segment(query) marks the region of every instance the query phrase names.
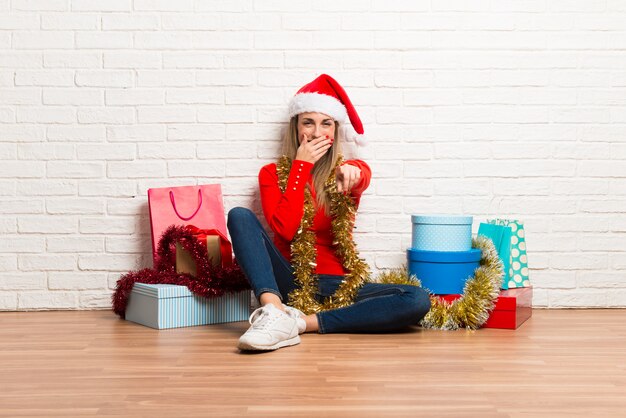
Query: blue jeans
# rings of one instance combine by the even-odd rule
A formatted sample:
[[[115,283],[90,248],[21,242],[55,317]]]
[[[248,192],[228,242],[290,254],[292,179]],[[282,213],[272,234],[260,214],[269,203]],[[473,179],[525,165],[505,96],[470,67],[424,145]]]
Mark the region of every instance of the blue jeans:
[[[427,292],[420,288],[409,285],[367,283],[359,291],[353,304],[347,307],[317,313],[320,333],[339,333],[386,332],[401,329],[418,323],[430,309],[430,300]],[[228,226],[236,259],[249,281],[257,298],[263,293],[268,292],[276,294],[284,303],[288,304],[288,294],[297,286],[294,280],[293,268],[278,250],[253,212],[245,208],[237,207],[230,210],[228,214]],[[319,275],[317,297],[319,301],[335,292],[344,276]]]

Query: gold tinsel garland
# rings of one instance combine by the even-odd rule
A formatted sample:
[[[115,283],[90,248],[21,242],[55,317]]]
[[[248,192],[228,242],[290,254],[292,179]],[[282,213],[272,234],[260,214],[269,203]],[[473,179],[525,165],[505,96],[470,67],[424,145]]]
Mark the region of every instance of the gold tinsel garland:
[[[435,297],[431,299],[431,309],[421,323],[422,327],[449,330],[454,330],[459,328],[478,329],[485,323],[494,307],[499,294],[503,278],[503,265],[491,240],[480,235],[472,241],[474,248],[480,249],[482,253],[480,265],[476,270],[474,276],[466,281],[463,295],[451,303]]]
[[[356,212],[355,204],[349,195],[338,192],[335,175],[335,169],[343,163],[343,158],[340,156],[335,167],[332,171],[325,183],[325,190],[329,197],[330,203],[331,227],[334,239],[335,252],[348,272],[334,294],[321,303],[316,300],[315,295],[317,288],[317,277],[314,273],[316,265],[315,234],[311,229],[316,211],[309,186],[305,188],[304,212],[299,229],[291,243],[291,262],[294,268],[294,276],[298,287],[289,294],[289,304],[307,314],[344,307],[352,304],[360,288],[370,277],[369,267],[365,261],[360,258],[353,239],[352,234]],[[277,165],[277,171],[280,189],[284,193],[286,189],[292,162],[287,156],[282,156]]]

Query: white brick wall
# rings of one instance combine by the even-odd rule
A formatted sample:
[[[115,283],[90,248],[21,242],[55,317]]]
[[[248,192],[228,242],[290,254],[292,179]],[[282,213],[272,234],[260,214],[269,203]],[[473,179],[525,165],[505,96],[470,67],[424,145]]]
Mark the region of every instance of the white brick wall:
[[[148,187],[219,182],[223,186],[226,209],[242,204],[259,211],[256,178],[260,166],[274,159],[286,113],[285,104],[298,88],[321,72],[331,73],[347,88],[364,121],[370,146],[358,152],[373,168],[374,180],[362,202],[356,237],[364,256],[374,269],[396,267],[405,261],[404,251],[410,243],[410,213],[470,213],[477,222],[490,217],[512,217],[525,219],[536,307],[626,307],[626,9],[624,2],[609,0],[405,1],[123,0],[0,0],[0,310],[33,309],[87,309],[107,307],[116,279],[125,271],[150,265],[150,235],[145,191]]]

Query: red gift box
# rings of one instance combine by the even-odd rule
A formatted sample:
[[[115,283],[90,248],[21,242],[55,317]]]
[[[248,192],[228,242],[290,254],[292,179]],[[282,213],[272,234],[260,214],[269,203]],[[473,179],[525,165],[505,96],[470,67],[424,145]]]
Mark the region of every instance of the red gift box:
[[[482,327],[486,328],[516,329],[523,323],[532,316],[532,287],[526,287],[524,288],[515,288],[507,290],[502,290],[496,302],[495,307],[487,321]],[[438,295],[439,298],[451,302],[461,297],[461,295]]]

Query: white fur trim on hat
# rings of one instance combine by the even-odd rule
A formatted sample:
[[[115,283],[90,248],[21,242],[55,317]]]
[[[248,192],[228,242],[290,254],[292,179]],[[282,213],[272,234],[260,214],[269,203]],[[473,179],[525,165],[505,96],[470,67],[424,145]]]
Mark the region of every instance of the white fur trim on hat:
[[[326,114],[330,116],[338,122],[344,122],[347,118],[347,112],[345,107],[340,101],[333,97],[328,95],[317,93],[301,93],[295,95],[290,101],[288,109],[290,118],[301,113],[310,112],[317,112]]]
[[[359,147],[363,147],[368,145],[367,138],[363,135],[356,133],[352,127],[346,124],[345,124],[340,127],[341,131],[341,137],[345,139],[348,142],[353,142]]]

